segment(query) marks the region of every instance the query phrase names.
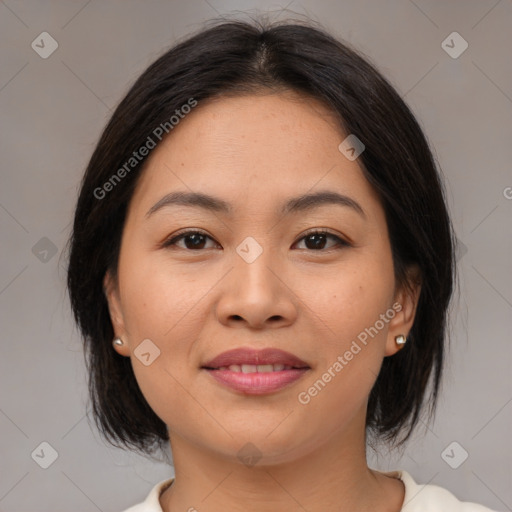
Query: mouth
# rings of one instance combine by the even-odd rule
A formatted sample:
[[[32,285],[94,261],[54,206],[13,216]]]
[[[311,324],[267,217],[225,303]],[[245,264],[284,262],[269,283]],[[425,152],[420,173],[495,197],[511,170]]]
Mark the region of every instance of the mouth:
[[[298,369],[309,368],[308,364],[293,354],[279,349],[271,348],[267,348],[258,350],[247,348],[237,348],[222,353],[211,360],[203,364],[203,368],[214,370],[232,368],[232,371],[240,371],[244,373],[279,371],[292,368]]]
[[[241,348],[225,352],[203,365],[201,369],[206,370],[211,377],[224,386],[241,393],[259,395],[279,391],[295,382],[311,369],[309,365],[294,355],[278,349],[268,349],[258,350]]]
[[[242,373],[246,374],[253,373],[266,373],[283,371],[288,370],[293,370],[308,369],[308,366],[304,366],[300,367],[281,364],[261,364],[257,365],[249,364],[233,364],[228,366],[214,367],[203,367],[204,369],[211,370],[218,370],[223,371],[227,370],[238,373]]]

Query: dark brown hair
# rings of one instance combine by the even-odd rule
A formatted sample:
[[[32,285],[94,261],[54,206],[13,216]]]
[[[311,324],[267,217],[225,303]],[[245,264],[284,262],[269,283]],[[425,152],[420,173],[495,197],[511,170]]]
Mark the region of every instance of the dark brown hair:
[[[149,454],[156,448],[168,447],[167,427],[151,408],[140,391],[129,358],[120,356],[112,348],[113,331],[103,287],[103,279],[107,269],[116,277],[121,237],[128,206],[147,157],[143,158],[127,172],[104,200],[96,193],[129,159],[133,152],[143,146],[156,127],[164,123],[192,98],[197,102],[225,94],[248,94],[262,90],[275,91],[291,90],[321,101],[339,118],[340,126],[345,133],[354,134],[365,144],[365,151],[358,157],[366,178],[379,194],[387,219],[397,285],[407,283],[406,270],[415,263],[421,271],[422,286],[414,323],[405,348],[392,357],[385,358],[379,375],[369,397],[367,412],[367,433],[399,446],[409,437],[427,401],[432,415],[436,402],[442,373],[448,309],[455,277],[453,232],[444,197],[443,186],[427,141],[414,116],[395,90],[370,61],[348,45],[334,38],[321,28],[298,22],[273,23],[214,20],[214,24],[177,44],[152,63],[135,82],[114,112],[95,148],[82,180],[69,245],[68,289],[73,313],[84,339],[90,394],[96,424],[105,439],[115,446],[124,446]]]

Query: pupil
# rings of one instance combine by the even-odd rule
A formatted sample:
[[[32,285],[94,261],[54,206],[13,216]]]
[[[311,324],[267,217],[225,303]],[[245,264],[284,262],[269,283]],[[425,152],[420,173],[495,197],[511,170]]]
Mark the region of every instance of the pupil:
[[[319,234],[314,234],[307,237],[311,240],[314,240],[313,247],[316,248],[322,248],[324,244],[322,243],[325,242],[325,235]]]
[[[188,235],[188,240],[192,240],[192,243],[187,245],[192,245],[193,248],[197,248],[201,246],[204,241],[204,235],[198,234],[191,234],[193,235]]]

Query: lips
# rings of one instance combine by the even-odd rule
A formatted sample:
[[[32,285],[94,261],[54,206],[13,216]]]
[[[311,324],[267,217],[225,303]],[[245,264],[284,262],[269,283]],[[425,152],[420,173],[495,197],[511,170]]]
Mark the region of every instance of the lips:
[[[224,352],[206,363],[202,367],[206,369],[224,369],[233,366],[238,370],[244,373],[277,371],[285,369],[308,369],[309,365],[299,358],[290,353],[277,349],[270,348],[257,350],[255,349],[240,348]]]
[[[282,350],[269,348],[261,350],[242,348],[225,352],[204,364],[201,368],[218,383],[238,393],[249,395],[263,395],[280,391],[290,386],[297,381],[310,370],[309,365],[299,358]]]

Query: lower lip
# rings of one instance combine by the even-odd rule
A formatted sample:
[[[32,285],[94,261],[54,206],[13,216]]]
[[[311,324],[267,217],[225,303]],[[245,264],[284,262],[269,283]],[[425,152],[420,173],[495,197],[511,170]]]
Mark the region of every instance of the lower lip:
[[[212,370],[208,369],[207,372],[216,380],[220,383],[232,389],[248,394],[260,395],[277,391],[287,386],[301,378],[303,374],[307,372],[308,368],[297,369],[260,373],[248,373],[236,372],[228,370]]]

